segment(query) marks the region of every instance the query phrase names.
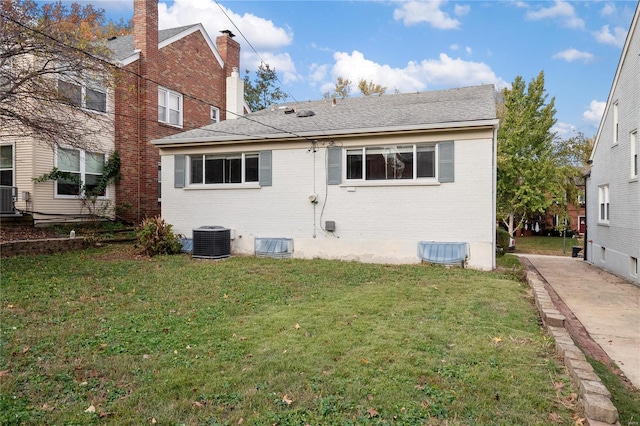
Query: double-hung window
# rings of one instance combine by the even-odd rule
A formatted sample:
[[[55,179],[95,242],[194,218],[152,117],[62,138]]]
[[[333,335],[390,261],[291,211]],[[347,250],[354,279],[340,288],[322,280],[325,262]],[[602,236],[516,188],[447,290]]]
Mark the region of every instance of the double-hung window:
[[[219,122],[219,114],[220,112],[218,108],[213,106],[211,106],[210,109],[210,124],[214,124]]]
[[[104,173],[105,155],[101,153],[86,152],[81,150],[58,148],[56,156],[56,166],[58,170],[67,174],[67,177],[59,178],[56,182],[56,195],[61,196],[77,196],[82,195],[82,186],[84,183],[85,190],[90,193],[95,191],[99,184]],[[105,196],[106,192],[103,190],[99,193],[93,195]]]
[[[58,95],[63,102],[76,107],[103,113],[107,111],[107,95],[106,90],[102,84],[97,79],[85,77],[79,77],[77,78],[62,78],[58,80]]]
[[[598,218],[601,223],[609,223],[610,213],[609,186],[608,183],[607,185],[602,185],[598,187],[599,193],[599,214]]]
[[[236,154],[225,154],[221,155],[215,154],[193,155],[189,157],[189,183],[193,185],[204,184],[237,184],[253,182],[258,182],[259,178],[259,157],[258,153],[238,153]]]
[[[400,145],[346,149],[346,180],[409,180],[436,179],[436,155],[437,145],[432,144]]]
[[[14,166],[13,145],[0,145],[0,186],[13,186],[14,180],[14,171],[13,173]]]
[[[179,127],[182,127],[183,123],[183,98],[182,94],[170,90],[159,86],[158,91],[158,121],[164,123]]]

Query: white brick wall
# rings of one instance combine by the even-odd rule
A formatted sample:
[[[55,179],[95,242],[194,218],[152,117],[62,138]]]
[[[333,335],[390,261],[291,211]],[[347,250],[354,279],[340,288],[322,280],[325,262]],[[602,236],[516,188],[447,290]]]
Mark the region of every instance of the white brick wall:
[[[431,185],[384,185],[372,186],[326,185],[325,147],[319,147],[315,153],[306,146],[289,149],[273,149],[273,186],[254,189],[173,189],[173,152],[169,149],[163,150],[162,163],[163,176],[162,213],[166,221],[174,225],[175,232],[191,237],[192,229],[202,226],[223,226],[234,230],[233,252],[253,254],[255,237],[285,237],[294,239],[294,256],[306,258],[317,257],[387,263],[416,263],[420,261],[417,255],[418,241],[464,241],[470,243],[469,267],[488,270],[494,266],[493,173],[492,132],[488,131],[485,139],[459,140],[455,142],[455,182]],[[326,220],[335,221],[337,230],[333,233],[321,230]],[[308,199],[311,193],[318,194],[318,204],[312,204]]]

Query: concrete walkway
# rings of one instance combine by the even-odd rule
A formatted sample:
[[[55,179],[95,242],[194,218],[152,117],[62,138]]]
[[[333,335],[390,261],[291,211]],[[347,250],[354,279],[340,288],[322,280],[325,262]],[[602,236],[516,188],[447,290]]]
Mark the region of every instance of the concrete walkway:
[[[581,258],[535,255],[520,255],[526,258],[553,289],[584,327],[590,336],[618,366],[635,387],[640,389],[640,288],[623,279],[585,262]]]

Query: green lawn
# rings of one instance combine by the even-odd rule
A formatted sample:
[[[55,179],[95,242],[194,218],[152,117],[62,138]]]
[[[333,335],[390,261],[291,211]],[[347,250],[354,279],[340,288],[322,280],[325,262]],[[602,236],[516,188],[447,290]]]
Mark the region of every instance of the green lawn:
[[[573,246],[583,246],[583,240],[575,238],[566,238],[563,242],[563,237],[537,236],[529,236],[525,237],[518,237],[515,239],[516,243],[516,253],[542,254],[547,255],[571,256]],[[578,256],[582,256],[582,252],[580,252]]]
[[[319,260],[275,260],[236,256],[222,261],[193,260],[185,255],[147,259],[118,246],[57,255],[3,259],[1,265],[0,424],[39,424],[280,425],[357,425],[361,424],[434,425],[517,425],[574,424],[576,402],[563,365],[554,356],[552,342],[541,330],[527,287],[506,273],[490,273],[425,265],[390,266]]]

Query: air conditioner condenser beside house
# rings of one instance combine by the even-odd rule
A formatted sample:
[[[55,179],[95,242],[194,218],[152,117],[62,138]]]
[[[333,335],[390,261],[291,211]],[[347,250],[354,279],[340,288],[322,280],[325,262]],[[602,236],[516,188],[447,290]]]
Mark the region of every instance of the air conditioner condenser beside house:
[[[193,230],[193,246],[192,257],[197,258],[219,259],[231,256],[231,230],[220,226],[202,226]]]

